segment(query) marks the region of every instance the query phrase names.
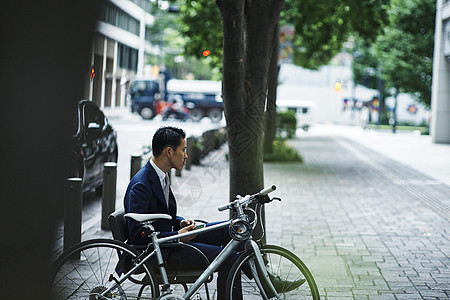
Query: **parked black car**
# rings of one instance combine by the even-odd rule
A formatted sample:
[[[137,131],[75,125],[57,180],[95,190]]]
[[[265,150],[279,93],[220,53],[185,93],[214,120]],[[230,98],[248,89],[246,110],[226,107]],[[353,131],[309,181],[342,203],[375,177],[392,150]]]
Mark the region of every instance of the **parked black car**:
[[[117,162],[118,154],[117,133],[109,123],[103,112],[99,108],[96,104],[89,100],[83,100],[78,103],[77,117],[73,142],[73,162],[74,162],[71,176],[83,178],[83,191],[95,189],[100,193],[103,183],[103,171],[105,162]]]

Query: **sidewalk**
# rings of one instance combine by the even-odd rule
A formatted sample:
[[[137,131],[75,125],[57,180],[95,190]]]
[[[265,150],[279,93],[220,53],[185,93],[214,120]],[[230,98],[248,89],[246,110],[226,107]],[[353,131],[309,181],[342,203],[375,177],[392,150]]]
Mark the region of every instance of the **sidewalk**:
[[[304,158],[304,164],[265,164],[265,185],[276,184],[278,189],[272,195],[281,197],[283,201],[269,204],[266,208],[267,242],[281,245],[290,249],[302,259],[310,269],[317,281],[322,299],[448,299],[450,295],[450,188],[449,177],[450,145],[430,144],[428,137],[374,132],[364,132],[358,128],[322,125],[311,129],[309,133],[301,133],[289,143],[296,148]],[[190,171],[183,170],[183,177],[175,177],[173,188],[179,203],[178,214],[188,218],[195,217],[216,221],[225,219],[229,214],[217,212],[217,207],[227,202],[229,186],[228,165],[225,159],[226,146],[219,151],[212,153],[204,160],[202,166],[193,166]],[[110,237],[110,232],[100,230],[99,219],[97,223],[87,224],[82,240],[103,236]],[[99,205],[85,209],[91,211],[97,209],[100,217]],[[214,290],[215,286],[211,284],[209,289]]]
[[[431,136],[422,136],[415,132],[399,131],[395,134],[389,131],[363,130],[358,126],[320,125],[311,128],[310,133],[302,134],[306,136],[309,135],[342,136],[349,138],[377,152],[403,164],[421,172],[445,184],[450,185],[450,144],[440,144],[432,143]]]
[[[424,155],[430,155],[435,161],[426,171],[436,175],[432,177],[384,155],[393,153],[389,150],[424,145],[422,139],[416,140],[411,136],[395,138],[381,133],[344,134],[344,128],[326,126],[302,135],[292,143],[305,158],[305,164],[298,166],[266,165],[266,176],[280,181],[279,188],[286,194],[281,198],[290,199],[289,216],[281,209],[275,216],[282,215],[281,232],[291,238],[281,237],[280,241],[294,248],[296,253],[307,263],[317,280],[322,295],[329,299],[448,299],[450,292],[450,245],[449,241],[450,201],[450,187],[441,181],[440,165],[448,164],[448,157],[437,156],[437,152],[450,151],[450,145],[426,148],[430,151],[410,161],[416,169],[424,160]],[[365,146],[370,144],[366,134],[375,135],[377,140],[372,142],[373,150]],[[336,130],[342,134],[333,134]],[[414,158],[411,152],[409,159]],[[273,218],[273,222],[281,222]]]

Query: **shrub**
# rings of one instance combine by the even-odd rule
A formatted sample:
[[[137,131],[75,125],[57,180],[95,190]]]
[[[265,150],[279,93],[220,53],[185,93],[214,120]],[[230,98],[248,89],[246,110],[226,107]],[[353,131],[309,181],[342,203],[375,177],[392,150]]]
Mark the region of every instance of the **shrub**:
[[[297,127],[297,122],[295,114],[295,112],[289,110],[281,113],[277,113],[277,130],[278,136],[289,139],[295,136],[295,134]]]
[[[221,128],[219,129],[214,129],[204,132],[201,136],[197,137],[193,137],[192,151],[190,154],[192,164],[196,165],[200,164],[200,160],[207,156],[210,152],[219,149],[227,140],[226,128]]]
[[[286,142],[282,140],[275,140],[273,143],[273,153],[265,153],[264,156],[263,160],[266,162],[297,162],[301,163],[303,162],[303,158],[299,155],[295,149],[286,144]]]

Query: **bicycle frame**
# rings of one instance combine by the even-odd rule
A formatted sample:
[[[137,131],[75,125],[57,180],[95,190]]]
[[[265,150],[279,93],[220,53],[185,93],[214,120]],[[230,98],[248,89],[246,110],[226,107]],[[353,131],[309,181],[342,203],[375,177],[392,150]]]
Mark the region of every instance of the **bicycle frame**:
[[[153,252],[147,254],[130,270],[119,280],[114,285],[102,292],[101,296],[104,296],[128,279],[134,272],[148,261],[152,257],[156,255],[159,268],[163,281],[162,296],[170,294],[170,284],[168,279],[167,272],[164,266],[164,262],[159,245],[172,241],[178,240],[182,238],[188,237],[230,226],[232,221],[246,215],[243,209],[243,205],[249,203],[250,195],[242,198],[241,202],[237,200],[239,204],[236,206],[237,216],[231,220],[218,224],[191,231],[184,233],[158,239],[156,231],[151,233],[152,243],[147,247],[147,251],[153,245]],[[252,249],[255,255],[255,260],[250,262],[250,269],[264,299],[269,299],[267,291],[271,296],[278,296],[265,267],[262,255],[257,244],[250,236],[245,239],[246,244],[246,248]],[[184,299],[190,299],[194,294],[222,264],[227,258],[239,245],[242,241],[232,239],[212,262],[183,296]],[[219,210],[224,210],[231,207],[230,204],[219,208]],[[264,287],[270,289],[266,291]]]

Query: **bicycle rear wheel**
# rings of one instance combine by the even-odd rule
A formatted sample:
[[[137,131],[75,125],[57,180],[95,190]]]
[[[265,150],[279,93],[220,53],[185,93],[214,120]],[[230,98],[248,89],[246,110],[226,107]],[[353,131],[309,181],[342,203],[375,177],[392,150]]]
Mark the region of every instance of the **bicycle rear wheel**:
[[[271,281],[280,297],[279,299],[290,299],[294,300],[305,299],[320,299],[318,288],[312,275],[305,264],[294,254],[288,250],[278,246],[270,245],[263,245],[260,249],[268,273]],[[254,251],[250,250],[240,256],[231,269],[227,284],[227,295],[230,295],[230,299],[239,299],[241,290],[232,287],[235,285],[236,280],[241,280],[243,299],[247,300],[258,299],[262,299],[260,291],[254,279],[245,274],[244,270],[248,273],[248,265],[251,260],[255,259]]]
[[[51,299],[122,299],[156,299],[159,295],[158,286],[154,279],[153,270],[145,265],[140,268],[129,278],[119,284],[119,280],[123,278],[123,272],[120,276],[116,270],[117,267],[124,271],[131,266],[132,260],[140,254],[137,250],[122,242],[113,240],[103,239],[94,239],[76,245],[63,254],[56,262],[53,270],[51,288]],[[100,295],[113,286],[113,288],[103,296]],[[119,257],[122,258],[119,265]]]

